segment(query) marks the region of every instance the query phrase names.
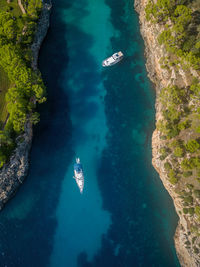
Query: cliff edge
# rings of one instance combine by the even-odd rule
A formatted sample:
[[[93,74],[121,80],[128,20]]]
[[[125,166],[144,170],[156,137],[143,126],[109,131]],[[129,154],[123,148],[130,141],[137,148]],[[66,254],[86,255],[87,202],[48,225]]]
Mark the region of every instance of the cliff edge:
[[[5,203],[11,198],[25,178],[28,172],[29,164],[29,154],[31,147],[33,134],[32,131],[32,124],[29,120],[25,126],[23,135],[18,136],[16,141],[17,145],[15,150],[12,155],[8,164],[5,164],[3,168],[0,171],[0,209],[2,209]],[[34,41],[31,47],[33,55],[32,68],[37,71],[37,63],[39,51],[41,45],[46,35],[49,26],[49,22],[51,7],[53,5],[45,3],[43,6],[39,20],[35,36]]]
[[[189,73],[180,67],[178,72],[171,63],[169,68],[163,68],[161,63],[163,57],[166,57],[167,53],[163,46],[159,45],[157,38],[162,31],[164,26],[161,24],[147,22],[145,10],[148,0],[136,0],[134,5],[135,9],[139,15],[140,29],[145,45],[146,67],[148,72],[148,76],[155,86],[156,92],[156,121],[158,122],[162,117],[162,104],[159,97],[161,90],[169,86],[173,85],[183,88],[187,88],[191,82],[191,76],[199,79],[199,75],[196,71],[191,69]],[[198,226],[199,222],[195,215],[191,216],[183,213],[184,206],[183,201],[177,189],[177,186],[170,183],[165,166],[166,160],[161,160],[161,156],[160,149],[162,148],[166,141],[162,139],[160,130],[156,129],[153,134],[152,139],[152,164],[159,174],[163,184],[169,193],[173,200],[176,211],[179,217],[179,221],[174,238],[176,250],[181,266],[194,267],[200,266],[200,259],[198,246],[200,243],[200,238],[198,234],[191,230],[192,225]],[[187,181],[183,182],[186,189],[184,193],[188,193],[190,189],[186,187]]]

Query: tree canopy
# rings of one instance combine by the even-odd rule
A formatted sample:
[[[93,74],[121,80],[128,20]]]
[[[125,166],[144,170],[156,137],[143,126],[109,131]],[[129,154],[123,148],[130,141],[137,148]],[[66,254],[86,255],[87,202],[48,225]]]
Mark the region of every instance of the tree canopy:
[[[16,136],[24,131],[25,124],[28,118],[35,125],[39,120],[39,114],[33,111],[37,102],[41,103],[45,101],[45,88],[39,71],[35,72],[31,67],[31,62],[32,58],[30,50],[30,46],[33,40],[36,27],[36,22],[42,7],[42,0],[24,0],[23,4],[27,13],[20,17],[15,17],[8,11],[0,11],[0,65],[6,73],[12,85],[8,90],[5,99],[7,103],[7,108],[9,115],[7,122],[4,128],[0,133],[0,168],[7,161],[15,145],[15,140]]]

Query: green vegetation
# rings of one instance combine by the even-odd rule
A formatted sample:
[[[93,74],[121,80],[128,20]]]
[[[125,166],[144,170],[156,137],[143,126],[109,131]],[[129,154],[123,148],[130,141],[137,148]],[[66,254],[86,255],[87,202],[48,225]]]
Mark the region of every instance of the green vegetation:
[[[194,187],[194,185],[192,184],[186,184],[187,188],[190,190],[192,190]]]
[[[200,143],[198,138],[187,137],[187,134],[184,135],[183,132],[187,133],[187,130],[193,130],[195,133],[197,128],[193,126],[200,124],[200,115],[196,112],[200,112],[199,108],[193,107],[188,107],[191,100],[196,99],[200,92],[199,87],[195,78],[188,88],[179,88],[173,85],[162,89],[159,96],[159,99],[162,104],[162,111],[163,119],[160,119],[157,123],[157,129],[161,132],[162,136],[165,136],[164,142],[165,146],[160,150],[160,159],[164,160],[169,154],[173,165],[170,169],[174,169],[175,165],[177,170],[175,175],[170,174],[170,173],[169,167],[167,171],[170,178],[169,180],[172,184],[176,184],[179,180],[177,177],[181,175],[184,177],[190,177],[194,174],[200,172],[200,159],[199,155],[200,151]],[[183,136],[187,138],[187,140],[183,140],[186,139],[180,136]],[[180,161],[175,159],[177,158],[181,159]],[[187,158],[184,158],[187,153]]]
[[[184,202],[188,204],[186,205],[192,205],[193,203],[193,197],[190,195],[184,197]]]
[[[191,245],[190,241],[186,241],[185,244],[185,245],[190,246]]]
[[[192,157],[189,159],[183,159],[182,163],[181,161],[181,166],[183,170],[190,170],[195,168],[200,169],[200,158],[196,157]]]
[[[10,86],[10,82],[6,73],[3,69],[3,68],[0,67],[0,130],[4,125],[4,124],[6,121],[8,114],[7,108],[6,107],[5,96],[7,91]]]
[[[192,153],[196,152],[199,148],[200,147],[199,143],[195,140],[192,140],[192,139],[188,141],[185,146],[188,151]]]
[[[184,214],[188,214],[188,208],[183,208],[183,212]]]
[[[18,17],[21,15],[22,15],[22,13],[20,7],[18,6],[18,2],[17,0],[13,0],[8,4],[7,0],[1,0],[0,3],[0,10],[2,11],[6,11],[10,12],[13,16]]]
[[[192,238],[192,244],[194,244],[195,240],[196,242],[197,237],[196,236]],[[194,229],[194,231],[195,231],[195,230]]]
[[[196,206],[195,209],[195,213],[200,221],[200,206]]]
[[[186,99],[185,91],[183,89],[179,88],[176,86],[168,86],[167,88],[163,88],[161,91],[159,98],[163,106],[163,116],[165,120],[161,120],[157,122],[157,127],[163,134],[167,136],[168,140],[178,135],[179,134],[181,129],[187,127],[188,123],[187,121],[181,124],[182,127],[180,127],[179,123],[184,113],[184,105],[187,100]],[[179,106],[178,110],[177,106]]]
[[[161,153],[160,159],[163,160],[167,157],[170,152],[169,148],[165,147],[164,147],[160,149],[160,155]]]
[[[168,172],[168,175],[170,183],[174,185],[178,182],[178,178],[176,172],[172,169],[171,168]]]
[[[39,14],[42,7],[42,1],[40,0],[23,0],[22,2],[25,9],[27,13],[27,15],[31,16],[32,18],[36,19],[38,18],[38,14]]]
[[[146,18],[153,23],[159,23],[163,25],[165,29],[161,32],[158,38],[158,41],[160,45],[164,44],[167,51],[176,55],[179,60],[184,63],[186,67],[192,67],[195,69],[200,69],[200,44],[198,34],[193,34],[196,32],[200,32],[200,30],[195,22],[196,17],[193,12],[191,8],[187,6],[187,1],[182,1],[158,0],[155,4],[150,0],[145,9],[146,13]]]
[[[30,47],[32,43],[36,27],[36,23],[42,6],[42,0],[30,0],[24,1],[24,8],[26,13],[22,15],[22,13],[18,6],[17,1],[11,0],[11,3],[2,0],[0,4],[0,85],[0,123],[1,128],[0,137],[0,167],[2,167],[9,158],[11,153],[15,146],[15,140],[18,135],[24,131],[24,127],[27,119],[31,120],[35,125],[39,120],[39,114],[33,110],[36,106],[36,103],[41,103],[45,101],[45,90],[41,76],[39,72],[34,72],[31,67],[32,57]]]
[[[191,176],[193,174],[192,171],[185,171],[187,172],[183,172],[183,176],[186,178]]]
[[[160,30],[157,37],[158,43],[164,51],[163,55],[159,60],[160,68],[164,70],[171,78],[166,87],[159,90],[159,97],[158,102],[162,104],[158,106],[160,111],[156,125],[160,138],[161,148],[159,151],[159,155],[167,175],[168,180],[173,186],[175,193],[177,193],[182,203],[182,211],[178,212],[189,218],[191,235],[193,235],[191,247],[194,253],[199,254],[199,245],[195,243],[197,236],[200,236],[199,226],[200,220],[200,208],[199,204],[200,196],[200,25],[200,2],[197,0],[192,1],[180,0],[159,0],[153,1],[149,0],[145,8],[146,18],[152,26],[155,23]],[[187,242],[184,244],[189,248],[191,244]]]
[[[183,208],[183,212],[184,214],[188,214],[192,216],[193,216],[195,212],[194,213],[194,208]]]
[[[191,207],[188,209],[188,213],[192,216],[193,216],[195,212],[193,207]]]
[[[198,248],[194,246],[193,250],[194,248],[194,253],[197,254],[199,254],[199,249]]]
[[[7,129],[5,130],[0,132],[1,147],[0,152],[0,167],[2,167],[6,161],[7,159],[7,155],[11,155],[10,154],[15,147],[15,144],[12,137],[12,132],[7,130]]]
[[[199,199],[200,199],[200,190],[195,189],[194,192],[195,197]]]
[[[164,165],[166,171],[169,171],[172,167],[170,163],[169,162],[165,162]]]

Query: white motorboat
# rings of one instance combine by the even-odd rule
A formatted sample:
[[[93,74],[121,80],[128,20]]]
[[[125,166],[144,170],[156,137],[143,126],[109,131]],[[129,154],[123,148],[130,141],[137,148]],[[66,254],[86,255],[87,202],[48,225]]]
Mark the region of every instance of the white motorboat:
[[[106,58],[102,63],[102,66],[105,67],[111,66],[117,63],[122,60],[124,56],[122,52],[120,50],[119,52],[115,53],[110,57]]]
[[[74,165],[74,176],[73,178],[75,179],[78,186],[80,190],[80,194],[81,193],[83,192],[84,184],[84,178],[82,164],[80,163],[80,159],[78,158],[76,158],[76,163]]]

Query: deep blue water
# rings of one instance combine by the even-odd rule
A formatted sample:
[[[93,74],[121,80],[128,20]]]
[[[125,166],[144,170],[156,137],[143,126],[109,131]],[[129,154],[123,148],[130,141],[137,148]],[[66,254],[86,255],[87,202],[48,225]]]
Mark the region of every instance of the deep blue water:
[[[178,219],[171,200],[151,164],[151,137],[154,127],[154,111],[155,94],[146,74],[143,41],[140,35],[137,14],[133,11],[133,0],[55,0],[51,18],[51,27],[40,53],[40,67],[48,92],[48,102],[41,107],[41,123],[36,127],[31,155],[31,163],[29,175],[17,194],[6,206],[0,214],[0,266],[15,267],[65,266],[98,267],[179,266],[174,247],[173,237]],[[73,164],[76,156],[80,156],[85,172],[85,186],[83,195],[80,194],[73,177]],[[103,59],[119,49],[125,53],[124,60],[111,68],[103,69],[100,64]]]

